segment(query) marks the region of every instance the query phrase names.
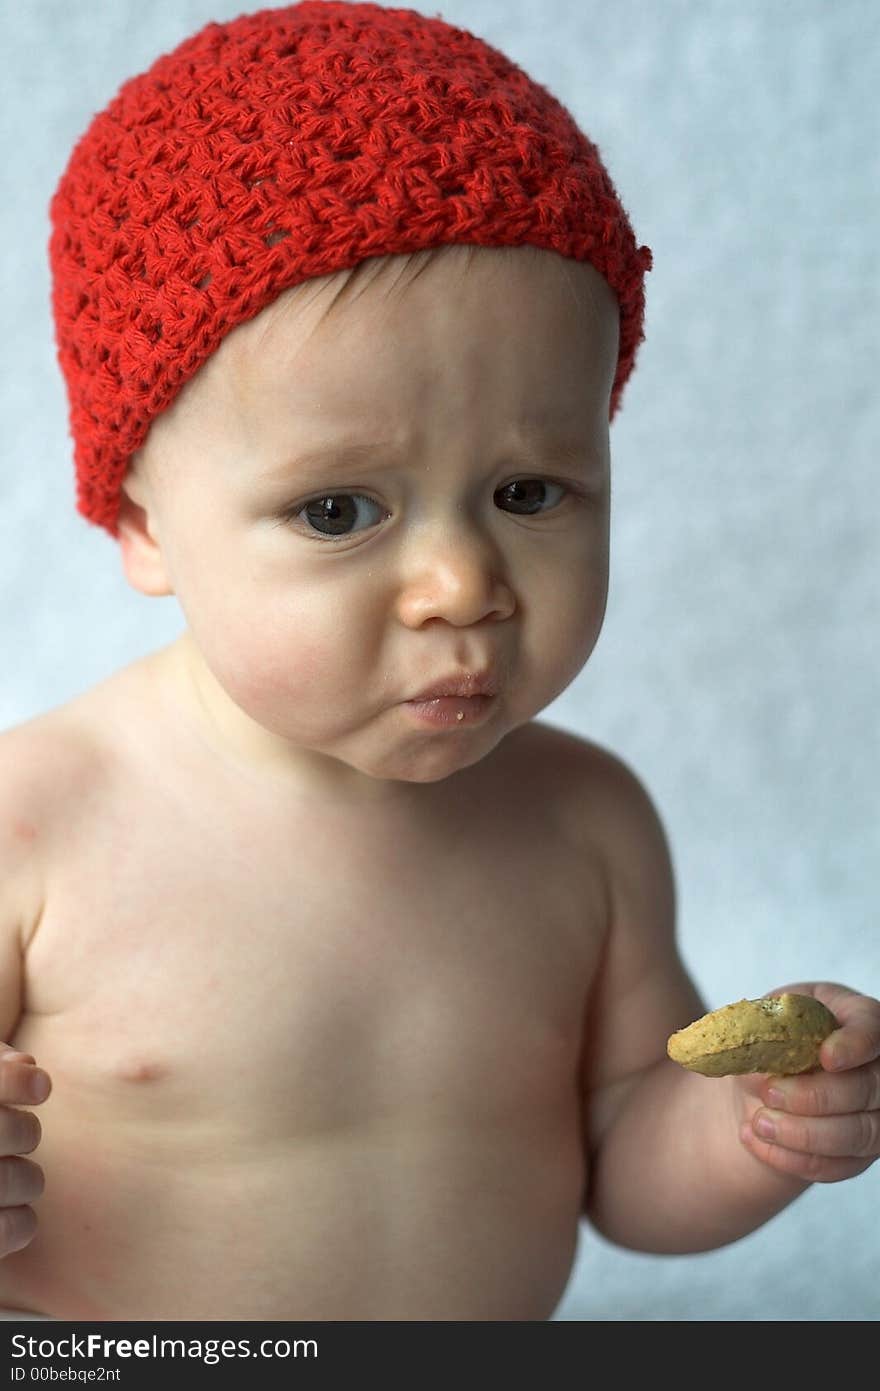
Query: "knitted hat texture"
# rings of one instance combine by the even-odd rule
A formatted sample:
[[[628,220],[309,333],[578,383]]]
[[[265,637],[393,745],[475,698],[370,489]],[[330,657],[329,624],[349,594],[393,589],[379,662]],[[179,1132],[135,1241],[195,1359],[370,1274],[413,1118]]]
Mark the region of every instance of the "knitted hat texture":
[[[119,492],[131,454],[141,446],[151,425],[235,325],[250,319],[287,288],[381,255],[414,252],[456,242],[487,246],[533,245],[594,266],[615,290],[620,310],[620,347],[610,406],[613,417],[643,336],[644,278],[652,253],[640,246],[597,150],[558,101],[499,51],[467,31],[411,10],[337,0],[306,0],[206,26],[124,85],[76,143],[51,201],[49,254],[58,359],[67,384],[80,514],[117,537]]]

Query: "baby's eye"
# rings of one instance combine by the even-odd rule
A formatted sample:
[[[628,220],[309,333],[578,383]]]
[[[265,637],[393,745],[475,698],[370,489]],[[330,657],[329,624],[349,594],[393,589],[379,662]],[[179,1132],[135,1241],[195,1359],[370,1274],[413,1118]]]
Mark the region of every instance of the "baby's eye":
[[[509,504],[506,509],[519,514],[531,515],[558,505],[566,490],[563,486],[547,480],[539,479],[521,479],[506,485],[495,493],[495,500],[501,504]],[[549,493],[550,497],[549,505],[545,506]]]
[[[307,526],[314,529],[324,536],[345,536],[375,524],[384,514],[378,503],[363,495],[340,493],[314,499],[306,503],[295,515],[302,518]],[[372,519],[368,519],[359,527],[355,526],[359,512],[371,509],[376,515]]]

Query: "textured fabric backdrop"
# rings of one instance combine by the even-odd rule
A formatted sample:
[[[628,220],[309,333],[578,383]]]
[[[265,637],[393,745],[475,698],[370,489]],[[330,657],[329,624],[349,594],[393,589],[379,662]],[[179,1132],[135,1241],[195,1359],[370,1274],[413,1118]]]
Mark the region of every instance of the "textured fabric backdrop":
[[[665,819],[677,872],[683,954],[712,1007],[801,978],[834,978],[880,996],[880,938],[874,892],[880,860],[877,503],[880,120],[874,89],[880,45],[880,5],[865,0],[460,0],[411,6],[469,29],[502,49],[560,98],[599,146],[640,239],[654,250],[655,268],[648,278],[647,338],[612,432],[614,487],[611,595],[604,633],[589,666],[542,718],[610,745],[640,773]],[[65,399],[51,339],[46,261],[47,203],[74,140],[124,80],[206,22],[260,7],[235,0],[2,1],[5,67],[0,116],[7,194],[1,205],[4,332],[0,341],[0,660],[0,728],[18,723],[65,700],[180,631],[176,601],[143,598],[126,587],[111,540],[75,515]],[[850,1183],[816,1187],[760,1231],[722,1251],[673,1259],[619,1251],[584,1229],[576,1268],[556,1317],[567,1320],[873,1320],[880,1316],[880,1165]]]

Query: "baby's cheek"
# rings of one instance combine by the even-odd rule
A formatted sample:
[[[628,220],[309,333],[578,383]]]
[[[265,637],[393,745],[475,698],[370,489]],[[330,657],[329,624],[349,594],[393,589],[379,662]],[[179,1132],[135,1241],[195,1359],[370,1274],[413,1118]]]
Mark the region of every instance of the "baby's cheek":
[[[562,680],[569,681],[579,672],[593,651],[601,629],[605,608],[605,592],[597,577],[588,576],[582,589],[569,592],[558,601],[555,610],[555,621],[546,634],[545,639],[552,664]]]
[[[229,664],[226,685],[228,693],[248,713],[264,722],[268,720],[274,726],[287,720],[294,714],[305,715],[310,707],[324,703],[326,682],[325,660],[319,647],[300,640],[294,643],[280,634],[274,639],[270,636],[244,632],[239,648],[240,660]]]

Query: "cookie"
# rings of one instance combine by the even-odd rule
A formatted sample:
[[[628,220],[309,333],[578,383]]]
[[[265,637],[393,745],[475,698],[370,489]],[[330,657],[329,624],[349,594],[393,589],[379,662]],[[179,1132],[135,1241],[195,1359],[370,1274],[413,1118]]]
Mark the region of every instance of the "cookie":
[[[800,1073],[817,1067],[820,1043],[840,1025],[827,1008],[811,996],[784,992],[780,995],[754,1000],[743,999],[707,1014],[671,1036],[667,1043],[668,1056],[683,1067],[710,1077],[759,1072],[779,1075]]]

